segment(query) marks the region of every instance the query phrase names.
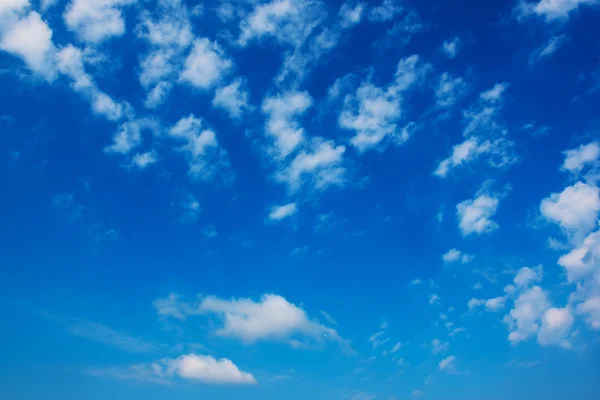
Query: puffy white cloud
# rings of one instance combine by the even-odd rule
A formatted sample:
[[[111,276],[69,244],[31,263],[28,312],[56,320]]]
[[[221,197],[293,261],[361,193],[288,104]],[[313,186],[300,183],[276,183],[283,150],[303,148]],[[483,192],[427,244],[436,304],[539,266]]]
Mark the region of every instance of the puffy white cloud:
[[[504,308],[506,301],[506,296],[499,297],[493,298],[485,300],[473,298],[469,300],[468,305],[469,310],[473,310],[481,306],[485,306],[486,311],[495,312],[500,310]]]
[[[577,281],[587,277],[594,271],[600,269],[600,231],[597,231],[590,234],[586,237],[581,245],[574,248],[568,253],[560,257],[557,263],[567,270],[567,278],[569,282]]]
[[[469,262],[472,261],[473,257],[472,255],[466,254],[461,252],[460,250],[454,248],[449,250],[444,254],[443,253],[442,258],[445,263],[451,263],[460,262],[464,264]]]
[[[538,332],[540,321],[546,310],[550,308],[547,292],[537,285],[520,294],[518,298],[514,301],[514,306],[509,313],[504,318],[504,322],[508,324],[510,332],[508,338],[511,343],[515,345],[522,341],[527,339]]]
[[[529,58],[529,64],[530,66],[551,56],[568,40],[568,36],[564,35],[554,36],[546,43],[532,51]]]
[[[542,345],[553,345],[558,344],[564,347],[570,347],[569,342],[564,338],[571,328],[573,324],[574,320],[571,309],[568,307],[564,308],[550,308],[545,311],[542,317],[542,324],[538,333],[538,342]]]
[[[256,380],[252,374],[242,371],[230,360],[225,358],[217,359],[211,356],[189,353],[174,359],[165,358],[155,362],[144,364],[137,364],[126,367],[97,369],[87,371],[93,375],[125,380],[133,380],[166,385],[172,384],[174,378],[181,378],[186,380],[218,385],[233,384],[257,384]]]
[[[243,113],[251,110],[252,108],[249,104],[249,95],[246,80],[243,78],[237,78],[227,85],[219,87],[216,91],[212,103],[213,107],[221,108],[227,111],[230,117],[235,119],[240,118]]]
[[[347,0],[341,7],[339,12],[340,24],[342,28],[346,28],[357,24],[361,21],[364,9],[365,9],[365,4],[361,2],[355,2],[351,0]]]
[[[439,362],[438,366],[440,371],[442,371],[450,373],[455,373],[456,369],[454,364],[456,360],[456,357],[451,355],[445,358]]]
[[[544,18],[548,22],[559,20],[568,20],[569,14],[581,7],[586,6],[594,6],[600,4],[600,0],[537,0],[531,1],[525,0],[521,0],[516,8],[517,16],[520,19],[530,16],[536,16]]]
[[[266,131],[267,135],[274,139],[276,151],[279,158],[283,158],[287,156],[299,146],[304,140],[304,130],[295,119],[300,116],[312,105],[312,100],[308,92],[295,92],[291,91],[277,96],[265,98],[262,104],[262,112],[268,115],[266,126]]]
[[[519,288],[523,288],[529,286],[531,283],[540,282],[543,276],[543,269],[541,265],[532,268],[528,267],[522,267],[515,276],[514,281],[515,285]]]
[[[486,141],[480,143],[477,138],[470,138],[459,144],[453,146],[452,153],[449,157],[441,161],[433,174],[439,177],[446,177],[450,169],[474,160],[483,154],[487,153],[491,150],[492,146],[490,142],[486,140]]]
[[[383,0],[380,5],[372,8],[369,13],[369,19],[374,22],[384,22],[393,19],[397,15],[403,11],[403,7],[399,4],[400,2],[396,0]]]
[[[195,116],[193,113],[187,117],[183,117],[173,126],[168,131],[169,136],[175,140],[185,142],[182,146],[178,148],[186,157],[189,167],[188,173],[193,179],[208,180],[212,180],[217,171],[223,171],[229,169],[229,163],[227,158],[227,154],[219,145],[215,132],[209,128],[205,128],[203,120]]]
[[[140,169],[144,169],[150,165],[157,163],[157,157],[155,151],[148,151],[150,152],[139,153],[135,154],[132,159],[131,165],[136,167]]]
[[[297,213],[297,207],[296,203],[288,203],[288,204],[277,206],[273,206],[270,211],[268,216],[269,220],[275,221],[279,221],[289,217]]]
[[[438,354],[447,351],[449,348],[449,343],[447,342],[443,342],[436,338],[431,341],[430,346],[431,350],[433,354]]]
[[[472,310],[481,306],[485,305],[486,300],[481,299],[471,298],[468,302],[468,306],[469,310]]]
[[[564,189],[561,193],[553,193],[549,197],[542,200],[540,207],[541,214],[547,219],[557,224],[576,240],[587,234],[597,225],[600,208],[600,188],[580,182],[577,183]]]
[[[446,40],[442,45],[441,50],[448,58],[452,59],[456,58],[461,47],[461,43],[460,38],[456,37],[451,40]]]
[[[290,192],[294,192],[307,185],[318,190],[322,190],[332,185],[342,186],[345,182],[345,177],[346,169],[341,165],[343,160],[343,155],[345,151],[345,146],[341,145],[336,145],[331,141],[324,141],[316,137],[311,143],[310,148],[299,152],[290,163],[276,174],[276,179],[286,183]]]
[[[459,223],[459,227],[463,236],[467,236],[473,234],[479,235],[491,232],[498,229],[498,224],[491,219],[495,215],[499,202],[499,198],[486,193],[480,193],[473,199],[465,200],[456,206]]]
[[[577,175],[583,170],[585,166],[596,163],[600,157],[600,144],[597,142],[593,142],[586,144],[581,144],[578,148],[565,151],[565,159],[561,170],[565,170]]]
[[[485,101],[491,103],[497,103],[501,101],[504,93],[508,89],[508,84],[504,83],[496,83],[492,88],[485,91],[480,94],[480,98]]]
[[[593,329],[600,330],[600,294],[598,294],[593,297],[589,297],[579,304],[578,305],[576,310],[578,314],[582,314],[587,315],[587,322]]]
[[[142,118],[140,119],[133,119],[125,122],[120,125],[113,137],[113,143],[105,147],[104,151],[108,153],[128,154],[137,147],[142,144],[143,140],[142,134],[145,130],[152,134],[156,134],[158,128],[158,124],[155,120],[147,118]]]
[[[453,78],[449,73],[445,72],[441,76],[438,86],[435,93],[437,106],[440,107],[449,107],[466,95],[467,88],[467,84],[462,77]]]
[[[66,26],[72,31],[76,33],[81,40],[93,44],[97,44],[115,36],[122,36],[125,32],[125,22],[122,8],[133,3],[137,0],[72,0],[67,6],[63,16]]]
[[[188,354],[173,360],[169,360],[165,362],[167,367],[167,375],[176,374],[181,377],[191,380],[197,380],[205,383],[218,384],[255,384],[256,381],[252,374],[241,371],[232,361],[224,358],[217,360],[211,356]]]
[[[258,5],[246,20],[242,21],[240,28],[241,34],[238,42],[243,45],[247,44],[249,40],[269,34],[274,35],[278,34],[279,28],[286,23],[288,18],[297,14],[298,10],[295,6],[295,2],[291,0],[275,0],[268,3]]]
[[[0,49],[17,56],[21,58],[32,71],[43,76],[48,80],[52,80],[55,76],[53,62],[54,46],[52,42],[52,31],[46,22],[42,20],[40,14],[34,11],[29,12],[25,15],[22,13],[29,8],[29,1],[22,1],[13,0],[3,3],[0,11]]]
[[[440,302],[440,297],[436,294],[431,294],[429,297],[429,303],[430,305],[437,304]]]
[[[263,340],[285,341],[294,347],[304,347],[308,344],[300,340],[311,341],[319,343],[328,340],[338,343],[347,350],[351,351],[348,345],[333,328],[328,327],[310,319],[304,310],[280,296],[272,294],[267,294],[262,296],[259,302],[248,299],[239,299],[225,300],[212,296],[208,296],[201,301],[198,307],[199,312],[215,314],[222,320],[223,326],[215,331],[217,335],[237,338],[246,343],[252,343]]]
[[[59,50],[56,54],[56,64],[59,72],[67,76],[72,79],[72,87],[74,91],[78,92],[87,97],[92,106],[92,110],[97,114],[104,115],[107,119],[115,121],[120,119],[124,112],[124,106],[114,100],[105,93],[99,90],[92,78],[85,70],[82,51],[71,44]]]
[[[232,61],[228,59],[219,45],[205,38],[195,40],[193,47],[185,61],[184,68],[180,75],[180,81],[186,82],[199,89],[206,90],[217,84],[220,80],[232,67]]]
[[[369,82],[364,82],[359,86],[354,94],[345,96],[343,107],[338,119],[339,127],[356,132],[349,142],[361,152],[375,148],[386,139],[396,144],[402,144],[410,138],[414,124],[409,124],[403,129],[399,129],[397,124],[402,115],[401,105],[402,93],[422,81],[430,66],[419,61],[419,56],[413,55],[401,60],[398,65],[394,80],[385,88],[378,87]]]

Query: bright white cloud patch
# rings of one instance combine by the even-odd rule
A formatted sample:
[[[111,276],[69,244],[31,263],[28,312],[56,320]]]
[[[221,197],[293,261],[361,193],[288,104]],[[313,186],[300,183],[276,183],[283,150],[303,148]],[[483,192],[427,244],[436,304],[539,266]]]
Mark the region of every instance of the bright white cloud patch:
[[[550,57],[568,40],[567,36],[563,34],[558,36],[552,37],[548,42],[541,46],[537,48],[530,54],[529,63],[531,65],[541,61]]]
[[[55,75],[52,57],[54,50],[54,46],[52,42],[52,31],[46,23],[37,12],[32,11],[24,15],[22,11],[28,8],[29,2],[13,0],[3,4],[0,10],[0,24],[3,25],[0,29],[0,49],[17,56],[21,58],[33,72],[40,74],[49,80],[53,79]]]
[[[167,374],[176,374],[181,377],[191,380],[197,380],[205,383],[220,384],[255,384],[256,381],[252,374],[240,371],[236,365],[231,361],[227,359],[216,359],[211,356],[188,354],[173,360],[166,361],[167,369]]]
[[[198,118],[192,113],[187,117],[181,118],[176,124],[169,129],[168,135],[176,141],[185,143],[177,148],[185,157],[189,165],[188,173],[193,179],[208,180],[212,180],[217,171],[223,171],[228,169],[229,165],[226,152],[220,148],[215,132],[209,128],[205,127],[202,119]]]
[[[542,345],[561,345],[564,347],[570,347],[570,345],[564,338],[571,328],[573,324],[574,320],[571,309],[568,307],[566,308],[550,308],[543,313],[542,320],[542,324],[538,333],[538,342]]]
[[[186,82],[199,89],[206,90],[216,85],[221,79],[231,68],[233,64],[231,60],[227,58],[223,51],[219,45],[205,38],[201,38],[196,40],[184,64],[184,68],[180,75],[180,80]]]
[[[457,214],[459,221],[459,227],[463,236],[475,234],[479,235],[491,232],[498,229],[498,224],[492,219],[496,212],[499,202],[499,198],[493,195],[485,193],[480,193],[473,199],[466,200],[456,205]]]
[[[458,250],[454,248],[449,250],[449,251],[442,255],[442,258],[445,263],[454,263],[459,262],[464,264],[469,262],[473,260],[473,256],[468,254],[463,253],[459,250]]]
[[[277,157],[284,158],[296,149],[304,140],[304,130],[297,121],[297,117],[305,113],[312,103],[312,99],[307,92],[286,92],[279,96],[269,97],[265,98],[262,104],[262,111],[268,116],[266,124],[266,134],[274,140]]]
[[[354,2],[349,0],[342,4],[339,12],[340,24],[343,28],[349,27],[359,23],[361,21],[364,9],[365,9],[365,4],[361,2]]]
[[[533,335],[537,334],[540,325],[540,321],[545,311],[550,307],[547,292],[537,285],[520,294],[514,303],[514,308],[504,318],[504,322],[508,324],[510,331],[508,338],[511,343],[515,345],[522,341],[527,339]]]
[[[463,78],[459,77],[455,78],[445,71],[441,76],[436,92],[437,105],[440,107],[450,107],[466,94],[467,85]]]
[[[600,0],[536,0],[532,1],[526,0],[520,0],[516,10],[519,18],[524,18],[530,16],[536,16],[544,18],[545,20],[549,22],[568,19],[570,14],[581,7],[588,6],[596,6],[600,4]]]
[[[578,148],[565,151],[565,158],[562,169],[577,175],[588,165],[592,165],[597,162],[600,157],[600,144],[597,142],[592,142],[587,144],[581,145]]]
[[[600,211],[600,189],[596,187],[578,181],[575,185],[567,187],[560,193],[554,193],[542,201],[540,207],[541,214],[550,221],[558,224],[569,235],[580,238],[590,232],[598,224],[598,214]]]
[[[449,356],[440,361],[438,365],[440,371],[442,371],[450,373],[454,371],[455,371],[455,365],[454,365],[456,358],[455,356]]]
[[[64,15],[64,20],[67,27],[72,31],[76,33],[81,40],[93,44],[97,44],[106,40],[112,37],[120,36],[125,33],[125,21],[123,13],[123,8],[136,2],[136,0],[73,0],[67,5]]]
[[[398,64],[394,80],[384,88],[379,87],[367,81],[362,83],[357,89],[355,93],[345,96],[343,107],[338,120],[339,126],[345,129],[355,131],[355,135],[350,139],[351,143],[360,153],[375,148],[385,140],[400,145],[409,139],[412,126],[408,125],[403,130],[397,125],[402,115],[401,105],[403,92],[420,83],[424,78],[430,66],[420,61],[418,56],[414,55],[401,60]]]
[[[593,272],[600,269],[600,232],[597,231],[587,236],[581,245],[576,247],[566,254],[559,258],[558,263],[566,269],[568,281],[571,282],[577,281],[588,276]]]
[[[239,299],[225,300],[210,296],[203,299],[197,308],[201,312],[214,314],[222,321],[223,326],[215,331],[217,335],[237,338],[246,343],[252,343],[263,340],[285,341],[294,347],[303,347],[315,342],[319,343],[327,340],[337,342],[346,347],[346,342],[339,336],[335,329],[322,325],[316,321],[311,320],[303,309],[289,302],[285,298],[272,294],[262,295],[259,303],[249,299]]]
[[[268,217],[270,220],[277,221],[287,218],[293,215],[297,212],[297,207],[296,203],[289,203],[289,204],[278,206],[274,206],[269,213]]]
[[[382,0],[381,4],[372,8],[369,14],[369,19],[374,22],[383,22],[388,21],[392,19],[397,15],[403,11],[403,7],[401,6],[399,1],[395,0]]]
[[[226,110],[230,117],[236,119],[240,117],[244,113],[252,109],[249,103],[249,95],[246,80],[242,78],[238,78],[226,85],[219,87],[216,91],[212,103],[213,107],[217,107]]]

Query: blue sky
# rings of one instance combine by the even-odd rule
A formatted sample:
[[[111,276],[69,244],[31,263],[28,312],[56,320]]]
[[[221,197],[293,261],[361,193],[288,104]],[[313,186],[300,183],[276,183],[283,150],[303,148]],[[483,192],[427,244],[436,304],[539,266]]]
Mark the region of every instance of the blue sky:
[[[597,399],[600,352],[600,123],[599,0],[411,1],[228,0],[199,2],[175,0],[0,0],[0,175],[5,189],[0,197],[0,306],[5,323],[0,333],[0,397],[8,399],[285,399],[397,400],[410,399]]]

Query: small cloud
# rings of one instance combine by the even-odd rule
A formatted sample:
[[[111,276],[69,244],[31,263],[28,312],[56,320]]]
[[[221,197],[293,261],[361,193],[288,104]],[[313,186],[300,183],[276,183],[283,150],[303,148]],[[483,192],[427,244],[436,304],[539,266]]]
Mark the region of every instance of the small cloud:
[[[293,215],[297,213],[297,207],[296,203],[288,203],[288,204],[277,206],[273,206],[269,212],[268,219],[272,221],[280,221]]]

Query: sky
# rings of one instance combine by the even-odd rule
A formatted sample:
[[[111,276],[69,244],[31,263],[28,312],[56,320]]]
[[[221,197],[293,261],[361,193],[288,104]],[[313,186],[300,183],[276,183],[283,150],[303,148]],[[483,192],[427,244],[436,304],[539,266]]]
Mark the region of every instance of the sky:
[[[0,398],[14,400],[244,399],[255,400],[397,400],[417,398],[437,400],[597,399],[600,394],[600,101],[600,0],[506,0],[502,1],[330,0],[0,0],[0,273],[0,309],[4,322],[0,331]]]

